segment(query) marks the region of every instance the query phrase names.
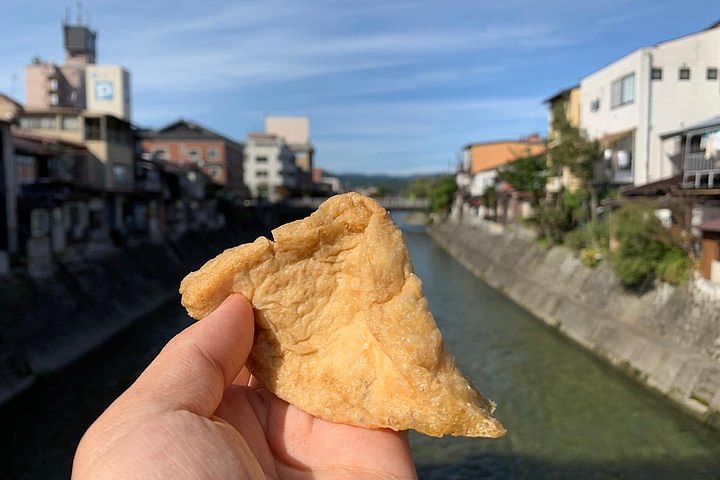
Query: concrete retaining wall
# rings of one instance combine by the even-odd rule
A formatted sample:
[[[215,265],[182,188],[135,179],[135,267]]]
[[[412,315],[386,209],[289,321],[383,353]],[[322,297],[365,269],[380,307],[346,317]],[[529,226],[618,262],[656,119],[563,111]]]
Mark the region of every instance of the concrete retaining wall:
[[[663,284],[644,294],[635,294],[624,289],[605,262],[595,269],[587,268],[569,251],[562,248],[541,249],[531,237],[519,230],[490,229],[484,226],[470,226],[448,221],[427,228],[431,237],[471,271],[490,285],[500,290],[548,324],[629,374],[645,385],[662,393],[703,421],[720,429],[720,292],[706,283],[696,282],[686,287],[676,288]]]
[[[227,247],[252,240],[265,229],[254,228],[250,229],[226,229],[204,233],[192,232],[175,241],[168,241],[161,244],[146,244],[118,251],[96,258],[57,258],[53,264],[53,271],[47,278],[39,280],[21,273],[0,280],[0,403],[29,386],[38,375],[46,374],[72,362],[100,344],[131,323],[171,300],[179,299],[178,286],[182,277]]]

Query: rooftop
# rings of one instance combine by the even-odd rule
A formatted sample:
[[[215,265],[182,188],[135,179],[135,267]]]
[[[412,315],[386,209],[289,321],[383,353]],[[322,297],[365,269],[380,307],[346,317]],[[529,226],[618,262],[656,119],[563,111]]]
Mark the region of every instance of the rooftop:
[[[685,127],[681,129],[661,134],[660,137],[661,139],[665,139],[683,135],[691,131],[698,130],[711,129],[715,127],[720,127],[720,116],[716,116],[704,121]]]
[[[462,149],[467,149],[476,146],[490,145],[506,143],[535,145],[544,144],[544,139],[538,134],[534,133],[527,136],[516,139],[504,139],[492,140],[481,142],[475,142],[466,144]]]
[[[552,95],[543,100],[543,103],[550,103],[555,100],[562,97],[569,95],[571,91],[580,87],[581,85],[577,84],[570,87],[564,88],[558,91]]]
[[[699,224],[699,229],[706,232],[720,232],[720,219],[714,219],[716,220],[711,220],[700,225]]]
[[[12,143],[13,147],[21,152],[38,155],[49,155],[61,150],[66,150],[85,151],[86,149],[84,145],[78,143],[57,139],[52,139],[15,130],[12,135]]]
[[[187,140],[191,139],[200,140],[221,140],[235,145],[242,148],[242,144],[233,139],[195,122],[184,119],[178,119],[178,120],[158,130],[146,129],[139,130],[138,133],[142,138],[155,139],[153,138],[164,139],[168,139]]]
[[[638,186],[631,186],[621,187],[619,190],[621,195],[625,197],[637,197],[641,196],[646,197],[653,197],[662,196],[674,190],[682,187],[683,175],[680,174],[675,176]]]

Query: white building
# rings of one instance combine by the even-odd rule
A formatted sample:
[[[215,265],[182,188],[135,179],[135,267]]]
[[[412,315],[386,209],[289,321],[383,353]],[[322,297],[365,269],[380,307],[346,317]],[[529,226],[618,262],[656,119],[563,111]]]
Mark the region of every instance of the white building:
[[[283,138],[295,156],[295,163],[299,170],[299,188],[304,193],[311,193],[313,188],[312,176],[314,149],[310,137],[310,119],[306,116],[298,116],[284,117],[267,115],[264,119],[265,129],[265,133],[276,135]]]
[[[131,121],[131,107],[130,76],[127,70],[120,66],[104,65],[87,65],[85,72],[86,78],[85,82],[86,88],[86,108],[90,111],[110,114],[127,121]]]
[[[478,197],[483,196],[488,188],[494,186],[497,180],[498,172],[498,168],[494,168],[478,172],[474,175],[473,175],[468,187],[470,195],[473,197]]]
[[[245,148],[244,171],[244,180],[253,197],[266,199],[272,202],[278,201],[296,192],[298,188],[298,171],[293,153],[283,138],[276,135],[253,133],[249,133]]]
[[[720,82],[717,77],[720,66],[720,21],[705,30],[639,49],[585,77],[581,82],[581,126],[591,137],[600,139],[607,146],[604,170],[610,183],[632,183],[639,185],[669,177],[678,172],[670,160],[670,153],[664,151],[659,135],[720,115]]]

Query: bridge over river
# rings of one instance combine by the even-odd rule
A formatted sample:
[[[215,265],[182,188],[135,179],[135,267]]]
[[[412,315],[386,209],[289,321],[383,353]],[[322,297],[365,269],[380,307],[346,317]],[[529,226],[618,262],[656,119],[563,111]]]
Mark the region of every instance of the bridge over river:
[[[398,196],[387,196],[383,197],[375,198],[384,208],[390,211],[424,211],[429,210],[430,202],[429,198],[416,198],[412,199]],[[305,197],[303,198],[290,199],[286,202],[288,206],[316,209],[327,198],[317,197]]]

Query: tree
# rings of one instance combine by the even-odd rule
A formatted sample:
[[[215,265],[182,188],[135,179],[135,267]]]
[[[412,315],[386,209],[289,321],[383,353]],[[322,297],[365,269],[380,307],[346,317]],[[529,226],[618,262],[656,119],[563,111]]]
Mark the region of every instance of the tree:
[[[532,204],[538,214],[537,217],[544,236],[552,243],[555,238],[548,223],[548,217],[544,201],[545,193],[545,189],[549,172],[546,155],[544,154],[539,154],[522,157],[499,168],[498,175],[498,180],[503,181],[507,183],[517,190],[530,193],[532,197]]]
[[[434,181],[430,190],[430,207],[432,212],[444,213],[448,211],[452,203],[454,194],[457,188],[454,176],[443,176],[445,177],[438,178]]]
[[[561,105],[553,109],[552,134],[548,141],[548,155],[554,167],[568,167],[570,171],[581,183],[583,187],[590,195],[590,217],[593,221],[597,219],[598,195],[595,183],[594,173],[596,163],[602,160],[603,150],[598,140],[590,140],[582,130],[571,124]]]
[[[686,253],[678,246],[673,243],[669,232],[655,216],[653,204],[636,202],[623,205],[613,216],[613,228],[618,247],[612,255],[612,265],[615,272],[626,286],[635,287],[649,284],[655,278],[659,278],[667,282],[677,284],[689,275],[690,261]]]
[[[534,204],[539,204],[544,195],[548,172],[546,156],[543,154],[538,154],[520,158],[499,168],[498,179],[507,183],[517,190],[527,192],[532,194]]]
[[[498,194],[495,185],[489,185],[485,190],[483,197],[483,201],[486,211],[492,211],[492,219],[497,220]]]
[[[409,184],[407,188],[407,196],[412,199],[417,198],[428,198],[433,187],[435,179],[432,177],[419,177],[412,180]]]

